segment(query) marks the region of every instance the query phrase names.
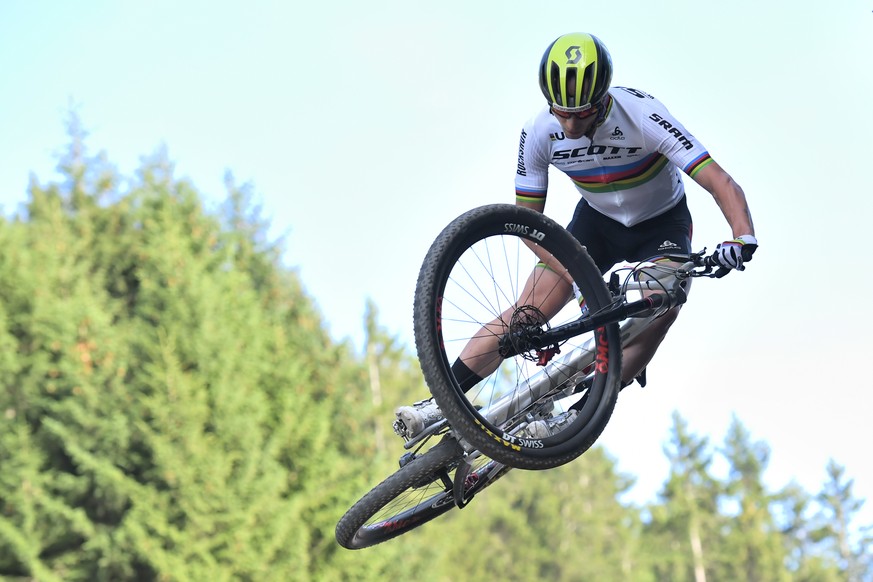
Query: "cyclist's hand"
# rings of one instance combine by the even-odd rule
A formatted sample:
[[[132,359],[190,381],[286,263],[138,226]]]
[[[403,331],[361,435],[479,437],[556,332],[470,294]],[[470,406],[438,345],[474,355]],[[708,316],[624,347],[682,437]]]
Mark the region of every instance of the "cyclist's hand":
[[[758,245],[756,238],[752,235],[742,235],[733,240],[724,242],[717,246],[713,258],[722,268],[729,269],[744,270],[744,262],[750,261]]]

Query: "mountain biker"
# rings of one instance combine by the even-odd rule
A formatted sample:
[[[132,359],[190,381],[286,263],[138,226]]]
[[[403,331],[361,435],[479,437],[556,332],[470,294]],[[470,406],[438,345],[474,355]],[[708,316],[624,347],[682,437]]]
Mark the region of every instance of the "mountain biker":
[[[583,32],[561,35],[547,47],[539,66],[539,86],[548,104],[525,124],[521,132],[515,181],[517,205],[544,212],[550,164],[571,178],[582,197],[567,228],[584,246],[603,274],[622,261],[640,261],[668,253],[690,254],[692,221],[686,202],[681,173],[685,173],[713,196],[731,229],[732,239],[717,245],[715,259],[725,268],[742,270],[758,246],[744,191],[713,159],[706,148],[658,100],[641,90],[611,86],[612,68],[611,56],[599,38]],[[505,329],[512,314],[512,307],[471,340],[451,368],[461,387],[467,391],[499,366],[493,339]],[[535,305],[550,319],[572,298],[572,280],[540,263],[531,275],[517,303]],[[644,385],[644,371],[678,314],[677,306],[656,321],[623,350],[622,387],[638,378]],[[435,403],[430,400],[396,410],[409,438],[442,417]],[[552,284],[563,278],[564,293],[558,297],[534,298],[533,282]],[[536,428],[534,436],[548,436],[559,421]]]

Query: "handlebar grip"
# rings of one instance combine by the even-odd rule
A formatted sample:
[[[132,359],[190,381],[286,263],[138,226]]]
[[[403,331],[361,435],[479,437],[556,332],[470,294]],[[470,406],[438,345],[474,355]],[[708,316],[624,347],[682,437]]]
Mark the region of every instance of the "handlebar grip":
[[[704,266],[711,268],[717,268],[713,276],[716,278],[721,278],[730,273],[731,269],[723,266],[714,259],[714,255],[709,255],[704,258]]]

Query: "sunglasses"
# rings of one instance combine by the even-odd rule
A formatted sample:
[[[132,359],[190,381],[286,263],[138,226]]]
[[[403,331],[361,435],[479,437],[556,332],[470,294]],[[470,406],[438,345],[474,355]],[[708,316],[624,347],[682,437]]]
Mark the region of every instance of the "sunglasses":
[[[575,117],[579,119],[585,119],[594,115],[598,112],[598,108],[594,107],[590,107],[582,111],[574,112],[566,111],[557,109],[554,105],[551,109],[552,114],[563,119],[570,119],[571,117]]]

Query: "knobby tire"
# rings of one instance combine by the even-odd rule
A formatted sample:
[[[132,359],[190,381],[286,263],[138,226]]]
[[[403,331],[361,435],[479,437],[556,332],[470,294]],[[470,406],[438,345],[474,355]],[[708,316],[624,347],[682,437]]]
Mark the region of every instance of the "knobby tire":
[[[347,511],[337,524],[335,533],[338,543],[348,549],[361,549],[381,543],[406,533],[445,513],[454,507],[451,489],[440,487],[434,488],[429,486],[439,480],[438,474],[460,459],[463,452],[455,439],[445,439],[391,475],[365,495]],[[393,502],[402,499],[397,505],[387,512],[379,513]]]
[[[447,353],[447,347],[473,335],[472,330],[484,324],[502,310],[496,305],[516,301],[522,282],[533,269],[534,255],[519,243],[534,243],[565,267],[585,298],[590,312],[609,306],[611,297],[600,272],[579,242],[565,229],[541,213],[513,205],[498,204],[477,208],[460,216],[444,229],[433,243],[420,270],[415,293],[414,324],[416,348],[426,382],[449,423],[475,448],[492,458],[513,467],[525,469],[547,469],[562,465],[578,457],[594,443],[604,429],[615,406],[620,382],[621,354],[618,324],[610,324],[600,329],[596,339],[603,351],[598,351],[599,366],[587,391],[585,403],[576,420],[559,433],[547,438],[534,440],[519,438],[507,432],[513,427],[493,425],[479,412],[480,408],[469,394],[465,394],[451,370],[454,356]],[[531,367],[517,358],[518,362],[504,360],[497,372],[487,379],[494,386],[505,385],[509,376],[517,375],[516,383],[523,384],[522,371]],[[508,272],[504,277],[512,290],[496,290],[502,283],[487,278],[491,268]],[[460,329],[464,331],[451,336],[448,330]],[[482,315],[473,316],[472,311],[483,311]]]

